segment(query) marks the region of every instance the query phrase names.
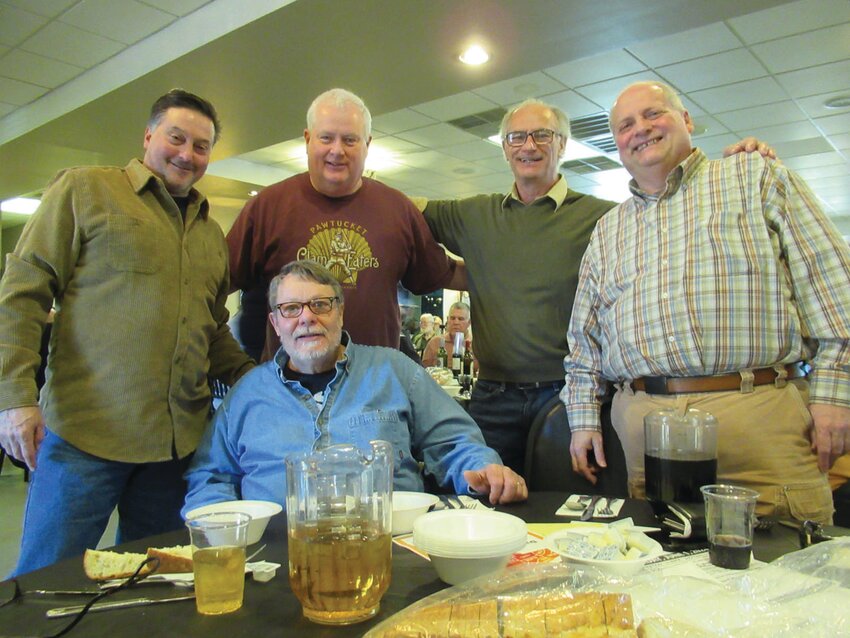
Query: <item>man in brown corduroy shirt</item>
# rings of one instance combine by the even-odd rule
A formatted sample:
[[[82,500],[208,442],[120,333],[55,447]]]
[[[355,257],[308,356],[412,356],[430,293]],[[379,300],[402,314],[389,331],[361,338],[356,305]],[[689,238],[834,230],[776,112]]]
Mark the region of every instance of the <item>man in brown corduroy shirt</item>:
[[[24,520],[22,547],[16,573],[25,573],[96,546],[116,505],[119,514],[118,543],[178,528],[185,487],[182,475],[206,425],[210,399],[207,378],[212,375],[231,385],[254,365],[228,332],[225,303],[229,281],[227,250],[221,229],[209,216],[209,202],[192,186],[203,176],[221,127],[211,103],[177,88],[156,100],[144,134],[144,160],[133,160],[125,167],[77,167],[60,172],[45,192],[40,206],[25,228],[0,283],[0,445],[34,470]],[[34,375],[38,367],[40,334],[53,301],[57,310],[51,337],[46,384],[38,402]]]

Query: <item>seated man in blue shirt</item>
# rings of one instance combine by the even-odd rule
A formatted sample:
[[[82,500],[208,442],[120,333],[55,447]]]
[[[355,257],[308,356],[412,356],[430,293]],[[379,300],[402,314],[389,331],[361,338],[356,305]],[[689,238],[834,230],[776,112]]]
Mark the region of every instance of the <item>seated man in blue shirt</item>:
[[[527,499],[525,480],[503,464],[497,452],[487,447],[475,422],[430,377],[424,369],[393,348],[355,345],[343,330],[344,301],[342,287],[327,269],[311,261],[289,262],[272,281],[269,289],[270,319],[282,345],[273,359],[248,373],[228,393],[201,442],[186,476],[189,488],[182,514],[202,505],[232,499],[262,499],[284,504],[286,490],[283,458],[291,454],[340,443],[351,443],[367,449],[371,440],[382,439],[394,445],[394,489],[420,491],[424,490],[420,461],[440,486],[459,493],[486,493],[493,504]]]

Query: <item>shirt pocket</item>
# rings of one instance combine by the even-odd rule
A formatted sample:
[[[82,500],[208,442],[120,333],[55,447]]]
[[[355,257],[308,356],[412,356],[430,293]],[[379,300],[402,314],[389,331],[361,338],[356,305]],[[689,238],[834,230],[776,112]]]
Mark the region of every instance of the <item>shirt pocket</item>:
[[[348,424],[349,430],[349,440],[362,449],[369,449],[371,440],[383,440],[388,442],[393,446],[394,462],[398,465],[411,455],[408,425],[397,410],[375,410],[361,413],[351,417]]]
[[[133,272],[147,274],[153,273],[159,270],[161,260],[157,258],[157,233],[153,223],[148,221],[126,216],[113,216],[108,217],[107,224],[107,262],[112,269],[123,272]]]

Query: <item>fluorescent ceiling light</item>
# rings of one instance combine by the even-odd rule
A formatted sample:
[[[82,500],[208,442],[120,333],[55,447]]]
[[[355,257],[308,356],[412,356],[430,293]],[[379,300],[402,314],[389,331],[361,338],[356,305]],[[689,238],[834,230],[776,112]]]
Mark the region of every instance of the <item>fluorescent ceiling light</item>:
[[[484,48],[479,45],[472,45],[465,50],[459,57],[459,60],[465,64],[474,66],[483,64],[489,61],[490,57],[488,52]]]
[[[33,214],[40,204],[40,199],[21,197],[5,200],[0,203],[0,211],[10,213],[29,215]]]

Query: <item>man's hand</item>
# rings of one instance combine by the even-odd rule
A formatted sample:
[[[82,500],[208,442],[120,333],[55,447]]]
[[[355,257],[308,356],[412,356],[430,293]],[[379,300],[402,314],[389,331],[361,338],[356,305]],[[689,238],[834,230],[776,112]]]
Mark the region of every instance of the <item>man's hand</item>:
[[[0,411],[0,444],[10,456],[18,460],[25,462],[31,471],[36,471],[36,454],[45,434],[44,419],[38,406],[28,406]]]
[[[480,493],[489,492],[489,500],[491,504],[501,504],[518,501],[526,500],[528,496],[528,490],[524,479],[508,467],[503,465],[491,464],[480,470],[470,470],[464,471],[464,477],[472,489]]]
[[[841,455],[850,451],[850,408],[829,404],[810,404],[809,409],[814,421],[814,429],[812,433],[812,450],[818,455],[818,466],[821,472],[827,472]]]
[[[597,481],[596,474],[600,468],[607,467],[603,449],[603,438],[601,432],[584,430],[572,432],[570,447],[570,452],[573,471],[583,476],[594,485]],[[598,468],[589,462],[588,453],[592,449]]]
[[[736,143],[730,145],[724,148],[723,153],[723,158],[742,152],[757,152],[764,157],[772,159],[776,159],[776,154],[774,149],[765,142],[763,142],[754,137],[747,137]]]

